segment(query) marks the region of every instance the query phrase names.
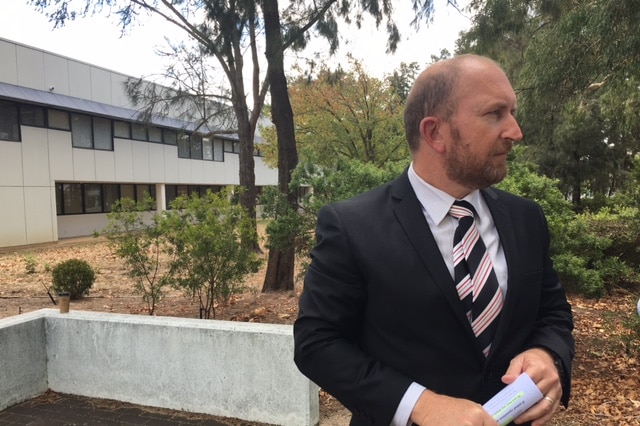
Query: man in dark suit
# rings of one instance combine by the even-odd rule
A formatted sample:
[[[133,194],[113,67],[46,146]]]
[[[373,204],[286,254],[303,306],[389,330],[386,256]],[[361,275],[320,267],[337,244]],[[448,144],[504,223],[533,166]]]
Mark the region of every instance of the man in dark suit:
[[[492,60],[474,55],[463,55],[431,65],[417,79],[406,101],[405,130],[412,155],[411,166],[396,180],[355,198],[323,207],[318,214],[317,241],[299,302],[300,312],[294,326],[296,364],[305,375],[344,404],[352,413],[351,425],[497,425],[481,405],[525,371],[545,397],[514,421],[517,423],[545,424],[562,403],[566,406],[569,398],[571,365],[574,351],[572,311],[549,257],[549,235],[545,217],[536,203],[490,187],[507,176],[506,160],[513,144],[523,137],[515,118],[516,96],[504,72]],[[455,200],[468,201],[478,231],[467,251],[481,247],[483,274],[474,270],[473,259],[453,254],[454,248],[468,243],[453,235],[464,220],[449,211]],[[484,287],[490,296],[481,296]]]

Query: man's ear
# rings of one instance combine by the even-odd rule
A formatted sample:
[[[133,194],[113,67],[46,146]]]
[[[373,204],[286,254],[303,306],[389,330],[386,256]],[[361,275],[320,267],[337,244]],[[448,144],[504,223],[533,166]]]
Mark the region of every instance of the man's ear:
[[[439,153],[443,153],[445,150],[445,141],[443,132],[444,128],[444,123],[439,118],[430,116],[422,119],[420,123],[420,132],[423,142],[427,144],[430,148]]]

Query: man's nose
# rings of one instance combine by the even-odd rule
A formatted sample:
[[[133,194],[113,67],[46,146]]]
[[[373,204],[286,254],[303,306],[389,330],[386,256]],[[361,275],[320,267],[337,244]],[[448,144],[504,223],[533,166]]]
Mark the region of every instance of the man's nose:
[[[523,139],[523,135],[521,129],[515,117],[512,114],[507,124],[507,127],[503,133],[503,137],[506,139],[509,139],[516,143]]]

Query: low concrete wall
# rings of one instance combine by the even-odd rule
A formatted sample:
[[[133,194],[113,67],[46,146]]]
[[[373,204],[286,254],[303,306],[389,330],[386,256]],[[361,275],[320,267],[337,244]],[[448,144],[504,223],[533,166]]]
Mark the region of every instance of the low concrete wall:
[[[46,391],[48,387],[47,382],[47,363],[45,341],[45,317],[40,311],[0,320],[0,410],[36,396]]]
[[[24,375],[36,363],[35,369],[44,371],[44,379],[28,378],[34,383],[27,392],[22,390],[9,402],[3,396],[17,386],[0,382],[0,407],[5,407],[43,392],[47,388],[64,393],[118,400],[138,404],[224,416],[279,425],[316,425],[319,421],[318,387],[300,374],[293,363],[292,326],[101,313],[76,311],[61,315],[56,309],[38,310],[40,317],[8,326],[0,319],[0,332],[12,335],[9,364],[5,364],[5,356],[0,357],[0,372],[12,368]],[[39,339],[41,348],[34,349],[34,356],[27,358],[20,354]],[[17,324],[29,329],[29,337],[22,331],[13,331]],[[11,382],[18,383],[24,382],[17,376]],[[4,345],[4,334],[0,334],[0,338]],[[31,345],[23,341],[33,339]]]

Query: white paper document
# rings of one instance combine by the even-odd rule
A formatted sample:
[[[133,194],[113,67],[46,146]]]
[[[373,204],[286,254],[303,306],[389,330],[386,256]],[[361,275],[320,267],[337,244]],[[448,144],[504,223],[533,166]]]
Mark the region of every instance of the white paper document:
[[[535,384],[526,373],[522,373],[513,383],[507,386],[482,406],[501,426],[506,425],[512,421],[539,401],[543,396]]]

